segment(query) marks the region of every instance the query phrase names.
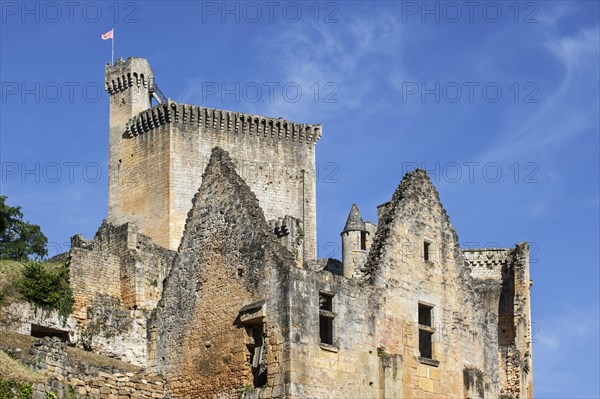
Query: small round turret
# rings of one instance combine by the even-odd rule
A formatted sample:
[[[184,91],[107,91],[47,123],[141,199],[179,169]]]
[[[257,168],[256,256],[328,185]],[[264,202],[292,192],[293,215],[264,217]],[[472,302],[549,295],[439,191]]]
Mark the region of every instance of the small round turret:
[[[346,223],[344,229],[341,234],[342,238],[342,252],[343,274],[346,277],[350,277],[365,264],[367,256],[367,236],[369,233],[362,218],[359,210],[356,204],[353,204]]]

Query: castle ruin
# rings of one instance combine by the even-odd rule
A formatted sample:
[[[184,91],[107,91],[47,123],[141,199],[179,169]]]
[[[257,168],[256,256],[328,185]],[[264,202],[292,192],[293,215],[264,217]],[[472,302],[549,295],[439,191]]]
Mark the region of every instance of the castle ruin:
[[[316,211],[315,146],[322,133],[322,126],[182,104],[162,96],[147,59],[131,58],[106,66],[105,80],[110,102],[108,217],[92,241],[73,236],[68,263],[76,304],[68,325],[69,340],[78,346],[137,365],[164,378],[167,398],[533,398],[530,298],[529,244],[517,243],[514,248],[461,250],[457,235],[427,174],[418,169],[405,175],[388,202],[379,206],[377,223],[364,221],[356,204],[352,206],[345,226],[340,226],[343,259],[316,259]],[[27,331],[28,320],[22,320],[13,328]],[[61,328],[46,320],[47,328]]]

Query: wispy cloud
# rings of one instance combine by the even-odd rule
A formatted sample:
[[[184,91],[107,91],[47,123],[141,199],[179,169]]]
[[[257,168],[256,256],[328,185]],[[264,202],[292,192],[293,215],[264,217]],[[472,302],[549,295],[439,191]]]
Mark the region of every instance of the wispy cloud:
[[[317,82],[322,86],[330,82],[334,84],[338,91],[335,96],[338,102],[330,103],[315,100],[314,96],[304,96],[299,103],[290,103],[280,99],[269,105],[269,113],[280,115],[290,115],[298,119],[314,118],[317,108],[334,108],[338,110],[350,110],[364,107],[365,99],[378,97],[373,92],[378,88],[377,81],[382,78],[382,66],[387,65],[385,73],[397,73],[402,65],[401,55],[403,35],[403,26],[396,16],[381,12],[375,13],[371,12],[359,17],[353,15],[352,20],[324,29],[317,25],[293,25],[277,31],[277,40],[267,40],[263,37],[258,39],[268,44],[264,52],[277,55],[275,68],[278,72],[281,80],[295,82],[304,87],[308,87]]]
[[[598,93],[600,77],[600,52],[599,47],[600,25],[584,28],[574,34],[560,37],[553,37],[554,32],[549,32],[550,38],[541,44],[559,67],[560,78],[551,91],[549,84],[544,85],[545,90],[540,95],[541,99],[539,104],[524,104],[504,109],[503,124],[497,129],[503,133],[490,143],[489,147],[475,156],[476,160],[482,163],[493,161],[508,165],[516,161],[543,163],[536,177],[549,184],[536,185],[537,192],[522,204],[524,211],[531,215],[542,216],[549,209],[560,188],[560,176],[554,171],[565,166],[561,163],[562,145],[567,141],[584,134],[597,134],[597,128],[600,123]],[[515,190],[507,190],[506,184],[498,184],[492,189],[475,195],[484,195],[497,201],[507,202],[509,196],[519,195]],[[504,183],[512,183],[509,179]]]
[[[581,391],[581,386],[587,386],[583,383],[586,378],[592,377],[598,373],[598,363],[595,364],[596,370],[594,370],[594,357],[598,352],[598,343],[600,339],[600,314],[597,307],[592,305],[584,306],[577,306],[573,304],[566,304],[557,310],[549,317],[537,320],[534,329],[534,345],[533,352],[535,385],[540,388],[536,390],[536,396],[564,398],[597,397],[599,392]],[[589,354],[591,358],[583,364],[588,364],[587,373],[582,373],[580,369],[574,366],[582,361],[581,355],[585,353]]]

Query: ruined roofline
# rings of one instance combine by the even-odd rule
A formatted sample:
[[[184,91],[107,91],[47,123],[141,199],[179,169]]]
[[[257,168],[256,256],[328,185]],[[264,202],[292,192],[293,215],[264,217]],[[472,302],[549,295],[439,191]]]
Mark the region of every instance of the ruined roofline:
[[[468,264],[473,267],[481,266],[491,267],[495,267],[504,265],[512,254],[521,246],[528,244],[525,242],[519,242],[512,248],[487,248],[465,249],[461,249],[462,252]]]
[[[285,120],[238,112],[215,109],[187,104],[181,104],[169,99],[166,103],[160,104],[133,117],[126,124],[125,136],[131,138],[147,132],[166,124],[175,123],[215,129],[224,132],[276,139],[301,143],[314,144],[319,140],[322,134],[322,125],[297,123]]]
[[[431,192],[436,202],[440,205],[442,214],[452,233],[457,249],[459,244],[458,236],[449,216],[440,199],[437,189],[430,179],[425,170],[418,168],[405,174],[393,194],[391,200],[377,207],[383,209],[382,215],[378,222],[378,227],[370,250],[365,264],[361,270],[366,281],[372,281],[374,273],[381,267],[380,263],[384,256],[384,252],[388,246],[392,232],[390,227],[399,216],[398,212],[402,205],[406,201],[412,201],[423,194],[421,191],[415,192],[415,187],[424,182],[427,185],[431,187]]]
[[[519,242],[515,243],[514,247],[509,247],[505,248],[501,247],[477,248],[475,248],[461,249],[462,252],[474,252],[472,253],[479,252],[495,252],[510,251],[515,249],[519,246],[526,244],[528,244],[528,242],[524,241],[526,242]]]
[[[471,252],[475,253],[480,252],[498,252],[509,251],[515,248],[474,248],[464,249],[460,248],[462,252]]]

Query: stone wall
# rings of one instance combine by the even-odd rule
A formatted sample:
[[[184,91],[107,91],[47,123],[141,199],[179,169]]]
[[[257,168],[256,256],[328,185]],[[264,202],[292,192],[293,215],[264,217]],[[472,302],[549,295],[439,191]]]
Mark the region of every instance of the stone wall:
[[[484,377],[484,397],[498,397],[499,379],[496,327],[497,323],[497,307],[482,305],[483,300],[459,247],[458,238],[440,201],[440,197],[423,170],[417,170],[407,174],[394,194],[391,201],[380,208],[378,228],[364,271],[365,281],[382,290],[378,303],[380,309],[374,339],[387,353],[402,355],[402,386],[397,396],[428,398],[444,396],[451,397],[464,397],[467,391],[463,374],[465,368],[480,370]],[[422,355],[419,336],[432,333],[431,356]],[[498,304],[500,286],[496,285],[496,291],[490,290],[485,293],[489,296],[485,301]],[[419,318],[422,309],[429,309],[430,319],[425,329]]]
[[[190,212],[177,258],[166,281],[163,296],[149,323],[151,364],[154,371],[164,373],[169,381],[169,392],[175,397],[198,398],[238,398],[243,393],[263,390],[268,397],[283,396],[287,368],[284,345],[288,321],[284,289],[288,270],[297,269],[295,257],[283,248],[267,223],[254,195],[235,171],[232,162],[223,150],[215,149],[203,178],[202,186],[194,198],[194,206]]]
[[[130,221],[138,224],[141,232],[153,238],[155,243],[174,250],[179,245],[191,199],[201,183],[201,175],[208,162],[211,149],[217,145],[229,151],[238,172],[255,193],[268,220],[282,218],[288,215],[302,221],[305,235],[302,258],[307,260],[316,258],[316,190],[315,145],[322,133],[322,126],[296,123],[284,120],[212,109],[168,101],[151,108],[147,78],[153,74],[146,60],[131,58],[124,62],[118,62],[115,67],[106,69],[106,87],[111,96],[111,156],[109,162],[109,221],[120,224]],[[119,84],[119,79],[129,83]]]
[[[80,236],[73,237],[68,262],[70,282],[75,299],[73,317],[76,321],[79,334],[78,344],[90,350],[122,359],[140,365],[146,365],[146,322],[151,310],[155,308],[162,291],[162,284],[174,257],[174,252],[156,245],[147,237],[138,233],[137,228],[129,223],[116,227],[104,221],[93,240],[85,240]]]
[[[65,318],[66,320],[59,316],[58,311],[53,311],[49,312],[36,307],[28,302],[21,301],[17,301],[0,307],[0,326],[11,331],[19,334],[28,335],[32,335],[32,325],[36,326],[40,326],[57,331],[61,331],[66,333],[70,342],[75,342],[79,340],[79,333],[76,320],[72,317]]]
[[[490,303],[486,303],[486,307],[491,308],[498,306],[498,319],[497,328],[501,394],[511,396],[515,398],[533,398],[533,387],[531,363],[532,350],[531,341],[530,291],[529,260],[529,247],[527,243],[518,243],[515,248],[507,249],[472,249],[463,251],[471,269],[471,275],[479,281],[479,290],[483,296],[492,289],[497,290],[496,286],[501,285],[501,291],[498,299]]]
[[[524,351],[528,321],[527,251],[521,243],[516,249],[481,250],[464,253],[438,195],[425,173],[419,170],[406,175],[391,200],[382,210],[366,265],[351,277],[343,277],[340,263],[329,260],[308,262],[298,268],[290,253],[277,243],[252,192],[239,176],[225,152],[217,148],[214,152],[188,217],[182,243],[158,307],[151,318],[149,351],[153,370],[167,374],[169,393],[175,397],[243,398],[367,397],[371,398],[408,397],[431,398],[446,397],[495,398],[501,394],[530,397],[532,390],[530,376],[521,370],[531,370]],[[507,318],[501,305],[503,295],[512,295],[517,316]],[[421,338],[423,331],[431,335],[430,355]],[[506,343],[502,326],[511,325],[514,332]],[[427,318],[419,313],[427,307]]]
[[[66,345],[56,338],[45,338],[34,341],[29,352],[30,358],[23,360],[34,369],[42,372],[46,380],[43,384],[33,384],[33,399],[47,399],[50,392],[54,393],[58,399],[68,398],[72,399],[85,398],[95,399],[158,398],[165,398],[165,385],[163,380],[160,376],[147,374],[140,370],[133,371],[129,365],[123,364],[123,368],[114,365],[118,362],[113,362],[109,365],[96,364],[80,358],[69,351]]]

